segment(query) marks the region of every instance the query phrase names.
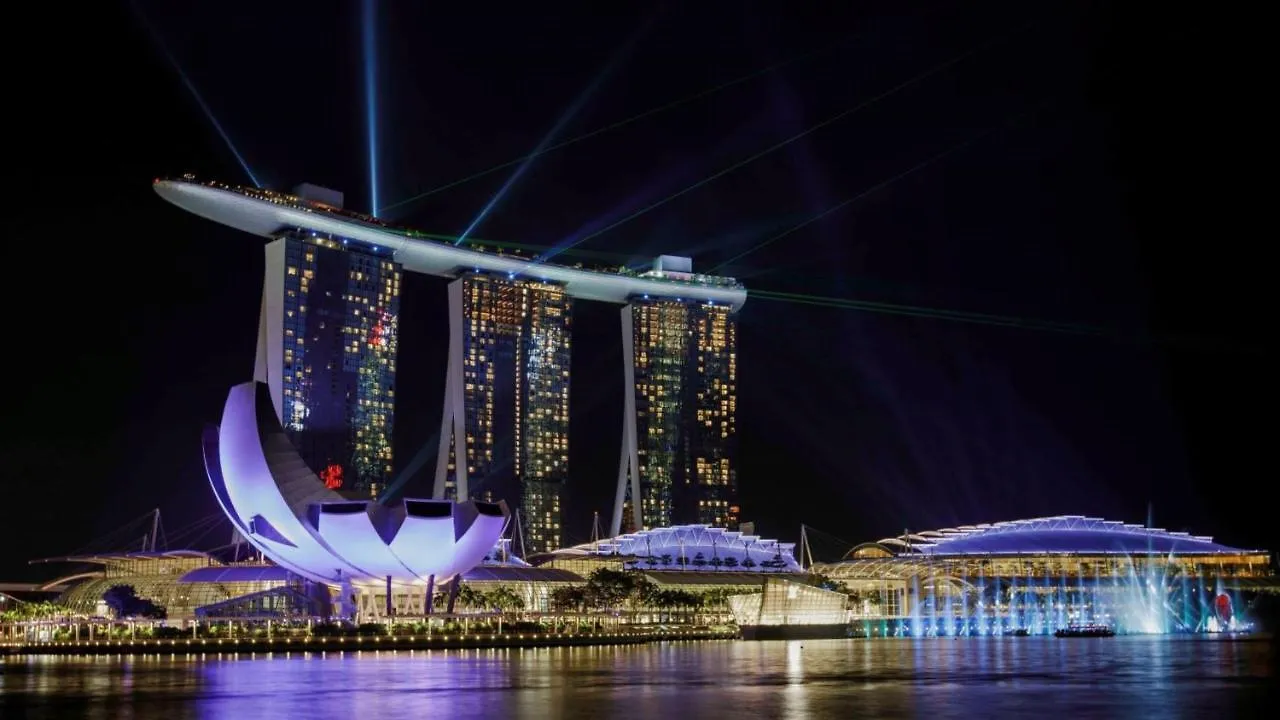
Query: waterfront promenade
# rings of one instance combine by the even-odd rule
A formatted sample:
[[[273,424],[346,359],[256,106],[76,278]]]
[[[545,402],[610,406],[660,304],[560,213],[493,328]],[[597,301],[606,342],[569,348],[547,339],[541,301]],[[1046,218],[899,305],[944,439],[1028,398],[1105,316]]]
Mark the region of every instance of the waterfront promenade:
[[[509,633],[439,633],[416,635],[376,635],[256,637],[137,639],[33,642],[13,642],[0,645],[0,654],[89,655],[310,652],[327,651],[569,647],[576,646],[629,645],[666,641],[724,640],[738,638],[737,630],[697,628],[663,630],[560,633],[519,632]]]

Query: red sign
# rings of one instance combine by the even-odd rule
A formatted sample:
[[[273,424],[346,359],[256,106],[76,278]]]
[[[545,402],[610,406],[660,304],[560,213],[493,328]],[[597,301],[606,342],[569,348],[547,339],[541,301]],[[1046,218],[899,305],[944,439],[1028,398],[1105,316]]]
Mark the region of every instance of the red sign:
[[[343,481],[343,471],[342,467],[336,464],[331,464],[321,471],[320,476],[324,483],[326,488],[331,489],[338,489],[342,487]]]

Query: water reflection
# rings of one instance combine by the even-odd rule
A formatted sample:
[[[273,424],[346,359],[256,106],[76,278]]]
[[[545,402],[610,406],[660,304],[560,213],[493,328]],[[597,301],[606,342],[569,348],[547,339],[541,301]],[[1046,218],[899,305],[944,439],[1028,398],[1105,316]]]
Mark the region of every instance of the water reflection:
[[[1263,713],[1274,700],[1276,646],[1266,641],[1237,642],[1197,638],[1127,637],[1108,639],[1001,638],[682,643],[637,647],[391,652],[54,658],[42,657],[0,659],[0,717],[219,718],[270,717],[414,719],[440,713],[452,718],[648,718],[719,717],[729,713],[752,717],[946,717],[1043,715],[1046,709],[1076,717],[1229,717]]]

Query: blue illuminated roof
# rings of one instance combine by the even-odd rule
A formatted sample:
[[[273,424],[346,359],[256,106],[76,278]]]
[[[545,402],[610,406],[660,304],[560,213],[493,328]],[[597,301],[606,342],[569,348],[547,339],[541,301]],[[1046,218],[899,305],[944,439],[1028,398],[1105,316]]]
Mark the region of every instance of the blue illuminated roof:
[[[247,582],[287,582],[290,574],[287,569],[272,565],[241,565],[239,566],[214,566],[199,568],[187,572],[178,581],[182,583],[224,583]]]
[[[554,551],[551,555],[561,557],[586,556],[621,556],[644,559],[641,566],[653,570],[692,566],[702,571],[729,571],[759,567],[763,571],[782,570],[797,571],[801,569],[795,557],[795,544],[701,524],[652,528]]]
[[[1210,537],[1082,516],[1056,516],[919,532],[880,540],[877,544],[893,552],[940,556],[965,555],[1061,553],[1082,554],[1211,554],[1248,552],[1217,543]]]

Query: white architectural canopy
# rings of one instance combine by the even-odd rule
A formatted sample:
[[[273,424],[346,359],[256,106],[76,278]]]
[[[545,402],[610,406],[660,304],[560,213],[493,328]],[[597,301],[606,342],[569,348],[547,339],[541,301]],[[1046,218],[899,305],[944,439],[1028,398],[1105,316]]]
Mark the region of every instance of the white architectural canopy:
[[[702,524],[694,524],[650,529],[554,551],[553,556],[602,556],[615,555],[639,558],[643,565],[659,569],[666,566],[740,570],[754,568],[801,572],[802,568],[795,558],[795,545]]]
[[[245,539],[278,565],[308,579],[329,584],[365,584],[428,585],[433,578],[439,583],[474,567],[493,551],[508,520],[505,504],[406,499],[397,507],[384,507],[368,501],[348,501],[332,491],[308,468],[280,426],[266,384],[249,382],[231,388],[219,427],[207,429],[204,444],[206,469],[215,494],[225,513]]]

